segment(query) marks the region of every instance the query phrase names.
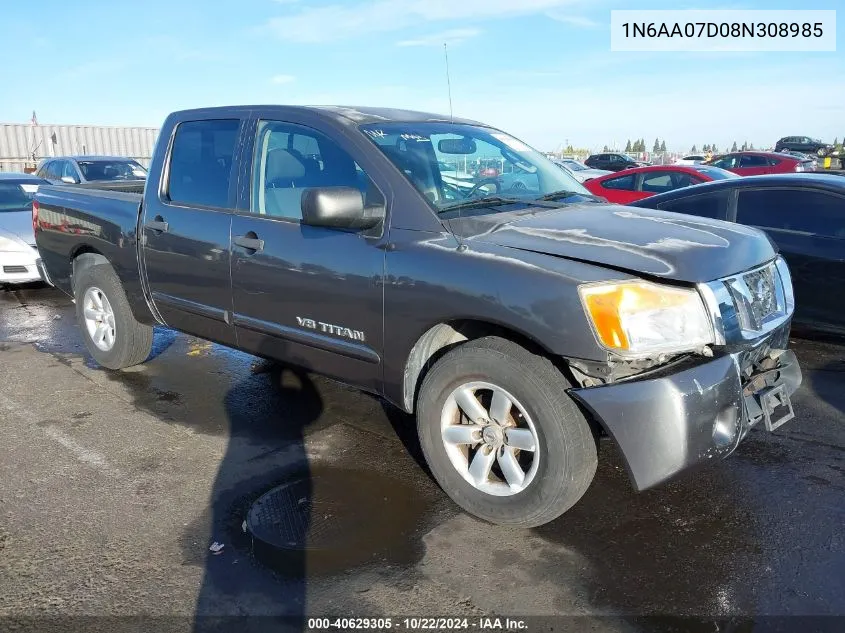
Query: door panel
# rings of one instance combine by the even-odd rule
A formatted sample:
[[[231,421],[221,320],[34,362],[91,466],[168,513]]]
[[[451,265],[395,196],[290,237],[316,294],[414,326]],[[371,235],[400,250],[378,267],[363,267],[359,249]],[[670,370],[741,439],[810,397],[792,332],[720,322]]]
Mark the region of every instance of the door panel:
[[[841,289],[845,288],[845,240],[811,235],[803,235],[775,229],[767,229],[789,265],[793,279],[796,301],[795,321],[800,324],[819,325],[845,329],[845,297]]]
[[[235,160],[241,124],[240,119],[185,121],[176,128],[169,154],[169,180],[162,196],[147,196],[142,222],[144,266],[153,302],[165,324],[182,331],[229,345],[236,343],[231,319],[230,234],[235,195]]]
[[[153,301],[165,323],[173,328],[226,344],[234,344],[234,333],[229,316],[231,308],[230,263],[229,242],[231,214],[226,212],[161,206],[154,212],[149,208],[145,214],[145,222],[153,223],[152,217],[167,224],[167,232],[147,227],[143,227],[144,263]]]
[[[234,317],[239,347],[257,354],[290,362],[364,387],[375,388],[379,373],[382,336],[381,310],[384,252],[362,235],[258,216],[236,215],[233,220],[232,233],[235,237],[252,233],[264,242],[263,250],[256,252],[234,245],[232,251],[232,266]]]
[[[350,186],[359,188],[366,203],[385,202],[352,157],[354,153],[315,129],[281,121],[260,121],[255,124],[252,179],[248,210],[234,215],[232,223],[232,274],[234,321],[239,347],[252,353],[289,362],[368,390],[381,391],[384,254],[381,228],[367,234],[301,224],[301,192],[313,186]]]

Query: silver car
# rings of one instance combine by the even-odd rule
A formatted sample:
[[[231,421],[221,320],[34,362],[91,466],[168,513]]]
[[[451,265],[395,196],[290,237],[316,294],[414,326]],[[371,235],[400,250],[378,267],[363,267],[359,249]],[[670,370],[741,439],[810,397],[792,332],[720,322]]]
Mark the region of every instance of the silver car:
[[[31,175],[19,173],[2,173],[0,177],[0,285],[13,285],[41,281],[41,276],[37,266],[38,252],[35,245],[32,215],[32,199],[37,186],[50,183]]]
[[[141,164],[131,158],[106,156],[62,156],[45,159],[39,166],[37,172],[38,176],[47,180],[52,184],[76,184],[90,182],[117,181],[131,181],[142,182],[146,179],[147,171]]]
[[[552,161],[563,169],[577,180],[582,183],[595,178],[609,174],[613,172],[607,170],[593,169],[581,162],[573,159],[560,159]]]

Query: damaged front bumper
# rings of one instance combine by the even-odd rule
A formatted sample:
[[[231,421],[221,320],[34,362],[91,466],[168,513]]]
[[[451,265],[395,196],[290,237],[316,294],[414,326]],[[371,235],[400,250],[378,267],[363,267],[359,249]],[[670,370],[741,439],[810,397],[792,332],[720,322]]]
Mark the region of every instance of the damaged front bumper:
[[[593,414],[619,446],[630,477],[637,490],[644,490],[659,484],[691,466],[715,457],[724,457],[732,453],[751,428],[758,425],[773,430],[793,417],[790,396],[800,386],[802,375],[794,352],[767,345],[756,350],[735,353],[686,367],[666,368],[647,376],[601,386],[570,390],[571,395]]]

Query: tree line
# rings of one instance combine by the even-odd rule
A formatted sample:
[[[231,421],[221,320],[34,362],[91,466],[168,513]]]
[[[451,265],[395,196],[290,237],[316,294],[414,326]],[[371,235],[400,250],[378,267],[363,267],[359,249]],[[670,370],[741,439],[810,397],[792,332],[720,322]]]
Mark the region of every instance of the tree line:
[[[625,147],[624,152],[629,153],[645,153],[647,151],[645,140],[641,138],[633,141],[627,140]],[[717,154],[720,150],[717,144],[704,144],[700,151],[697,145],[693,145],[690,150],[690,154],[706,153]],[[755,150],[754,144],[745,140],[740,147],[735,140],[731,145],[730,152],[745,151],[751,151]],[[661,140],[656,138],[651,150],[652,153],[663,153],[667,152],[665,139]],[[833,146],[841,152],[844,147],[837,137],[833,142]],[[606,152],[617,151],[604,145],[602,152]],[[570,152],[575,150],[570,146],[565,149]]]

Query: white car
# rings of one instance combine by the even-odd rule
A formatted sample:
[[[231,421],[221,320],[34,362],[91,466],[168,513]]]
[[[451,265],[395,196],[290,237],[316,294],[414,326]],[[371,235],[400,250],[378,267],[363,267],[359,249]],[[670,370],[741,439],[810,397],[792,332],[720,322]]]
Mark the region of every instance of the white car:
[[[582,183],[598,177],[613,173],[607,170],[593,169],[581,162],[573,159],[562,159],[553,161],[577,180]]]
[[[678,159],[673,164],[680,165],[697,165],[702,163],[706,161],[706,156],[697,154],[693,155],[688,155]]]
[[[37,264],[38,256],[32,222],[32,193],[26,191],[24,184],[31,190],[34,186],[37,191],[38,184],[49,184],[39,178],[23,174],[8,174],[0,174],[0,285],[23,284],[42,280]]]

